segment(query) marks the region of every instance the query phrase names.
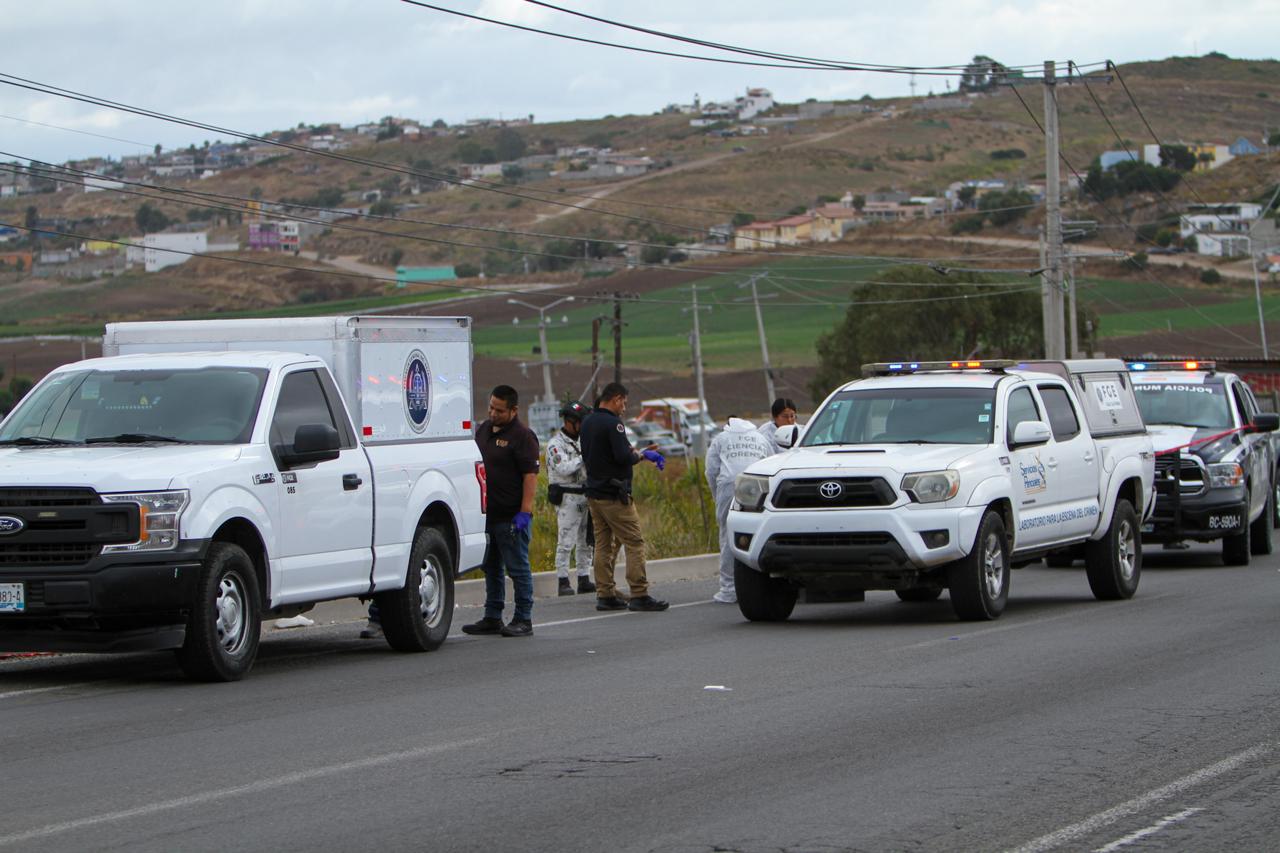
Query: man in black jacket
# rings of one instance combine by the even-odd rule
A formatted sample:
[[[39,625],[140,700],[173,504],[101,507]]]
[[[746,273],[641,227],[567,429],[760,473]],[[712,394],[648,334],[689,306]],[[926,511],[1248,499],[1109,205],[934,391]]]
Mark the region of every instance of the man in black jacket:
[[[663,468],[665,461],[661,454],[651,449],[636,452],[627,439],[622,418],[627,403],[627,388],[616,382],[605,385],[596,407],[583,423],[580,440],[587,477],[585,489],[594,528],[596,541],[593,567],[597,592],[597,610],[663,611],[669,604],[649,596],[645,569],[644,542],[636,509],[631,497],[632,467],[646,459]],[[626,577],[631,597],[629,602],[617,595],[614,573],[614,565],[619,547],[625,547]]]

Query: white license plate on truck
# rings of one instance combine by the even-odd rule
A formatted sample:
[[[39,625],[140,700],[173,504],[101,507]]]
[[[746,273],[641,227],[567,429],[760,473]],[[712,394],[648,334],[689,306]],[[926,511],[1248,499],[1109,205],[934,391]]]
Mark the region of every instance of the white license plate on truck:
[[[9,612],[23,612],[25,608],[24,584],[20,583],[5,583],[0,585],[0,613]]]

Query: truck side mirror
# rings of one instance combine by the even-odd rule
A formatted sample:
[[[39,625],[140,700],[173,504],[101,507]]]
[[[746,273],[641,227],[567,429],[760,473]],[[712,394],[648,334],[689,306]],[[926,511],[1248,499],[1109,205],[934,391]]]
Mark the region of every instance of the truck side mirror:
[[[1051,436],[1051,431],[1047,423],[1039,421],[1024,421],[1015,426],[1011,448],[1043,444],[1048,442]]]
[[[298,427],[295,433],[293,445],[280,450],[281,467],[288,468],[328,461],[339,458],[340,452],[340,438],[336,428],[327,424],[306,424]]]
[[[797,424],[783,426],[778,428],[775,434],[775,443],[783,450],[791,449],[798,444],[802,434],[802,427]]]
[[[1259,413],[1254,416],[1251,426],[1253,430],[1259,432],[1272,432],[1280,428],[1280,414],[1274,413]]]

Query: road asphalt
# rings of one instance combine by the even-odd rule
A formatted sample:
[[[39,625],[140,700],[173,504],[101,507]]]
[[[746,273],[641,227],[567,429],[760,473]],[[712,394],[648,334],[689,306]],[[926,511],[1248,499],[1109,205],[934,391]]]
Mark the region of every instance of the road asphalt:
[[[663,580],[654,591],[674,603],[666,613],[596,613],[590,595],[539,600],[531,639],[453,636],[439,651],[422,655],[395,654],[379,641],[360,641],[352,621],[267,634],[255,672],[239,684],[199,685],[183,681],[169,654],[37,658],[0,663],[1,850],[174,851],[246,849],[435,851],[1272,850],[1280,846],[1280,743],[1278,735],[1280,556],[1256,557],[1249,567],[1223,568],[1215,548],[1149,553],[1137,597],[1127,602],[1097,602],[1081,570],[1033,566],[1014,572],[1009,607],[998,622],[957,623],[947,600],[905,605],[890,593],[870,593],[862,604],[800,605],[787,624],[747,624],[734,606],[712,604],[713,580]],[[455,614],[454,630],[480,613],[464,606]]]

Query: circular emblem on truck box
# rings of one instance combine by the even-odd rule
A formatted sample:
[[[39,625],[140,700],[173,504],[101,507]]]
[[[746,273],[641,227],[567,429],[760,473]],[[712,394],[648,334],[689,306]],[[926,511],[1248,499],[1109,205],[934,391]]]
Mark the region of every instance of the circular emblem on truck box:
[[[843,491],[843,485],[836,481],[829,481],[822,483],[819,487],[819,492],[822,497],[829,500],[834,500],[840,497]]]
[[[405,367],[403,388],[406,413],[409,424],[413,431],[420,433],[426,429],[430,414],[431,390],[430,386],[431,378],[425,355],[418,349],[410,353]]]
[[[11,535],[19,533],[25,528],[25,522],[20,518],[12,516],[0,516],[0,535]]]

